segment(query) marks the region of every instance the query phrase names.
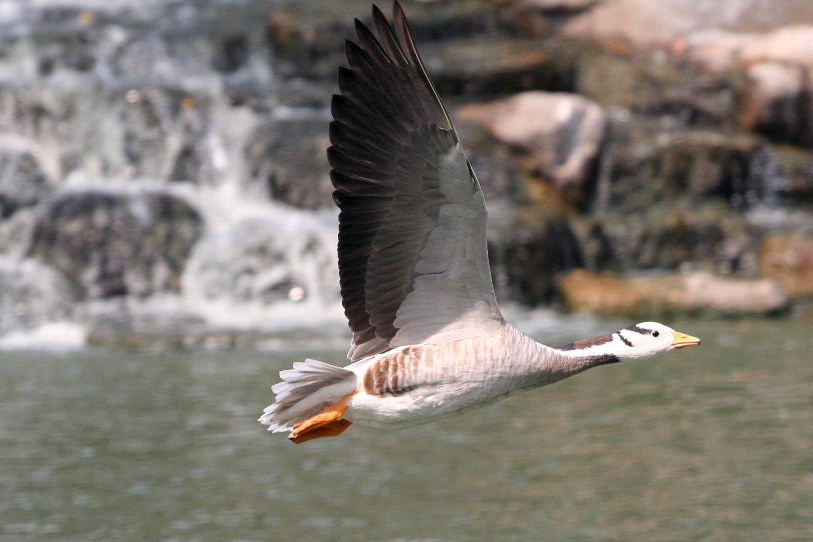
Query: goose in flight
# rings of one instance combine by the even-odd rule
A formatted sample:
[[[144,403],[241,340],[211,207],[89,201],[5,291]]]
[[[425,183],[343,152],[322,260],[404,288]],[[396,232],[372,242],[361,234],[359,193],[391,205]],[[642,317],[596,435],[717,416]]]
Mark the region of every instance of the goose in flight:
[[[279,373],[283,381],[271,387],[276,399],[258,420],[274,432],[290,431],[289,438],[298,444],[315,438],[339,435],[353,423],[384,426],[422,423],[503,397],[513,391],[546,385],[593,367],[698,344],[700,340],[655,322],[639,323],[609,334],[554,348],[540,344],[503,319],[496,301],[487,257],[486,208],[482,191],[449,116],[425,70],[404,13],[396,0],[392,25],[375,5],[372,9],[372,29],[356,19],[357,42],[346,41],[347,67],[338,68],[339,94],[332,96],[329,157],[334,200],[339,208],[338,257],[342,302],[353,335],[346,368],[309,359]]]

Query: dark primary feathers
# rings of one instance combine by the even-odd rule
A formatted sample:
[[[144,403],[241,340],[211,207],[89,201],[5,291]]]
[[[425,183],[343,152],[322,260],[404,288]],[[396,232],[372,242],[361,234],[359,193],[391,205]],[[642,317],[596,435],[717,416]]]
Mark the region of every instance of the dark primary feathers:
[[[341,94],[333,96],[329,156],[335,201],[339,208],[339,269],[343,305],[354,337],[348,357],[353,361],[401,345],[430,340],[453,340],[502,320],[494,298],[485,246],[485,206],[479,186],[464,155],[450,119],[424,69],[402,9],[396,1],[392,27],[378,8],[373,6],[372,19],[375,33],[356,19],[357,43],[346,41],[347,68],[339,68],[338,80]]]

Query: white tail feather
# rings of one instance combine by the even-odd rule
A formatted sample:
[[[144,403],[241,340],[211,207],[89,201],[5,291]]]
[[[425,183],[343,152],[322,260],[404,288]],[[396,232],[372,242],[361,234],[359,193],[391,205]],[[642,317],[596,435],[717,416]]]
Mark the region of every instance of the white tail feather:
[[[284,370],[279,373],[283,381],[272,386],[272,391],[275,395],[275,402],[264,409],[263,415],[257,420],[268,426],[269,431],[278,432],[290,430],[297,421],[316,414],[327,406],[340,400],[347,395],[355,391],[357,385],[355,372],[316,360],[307,359],[303,362],[295,362],[292,369]]]

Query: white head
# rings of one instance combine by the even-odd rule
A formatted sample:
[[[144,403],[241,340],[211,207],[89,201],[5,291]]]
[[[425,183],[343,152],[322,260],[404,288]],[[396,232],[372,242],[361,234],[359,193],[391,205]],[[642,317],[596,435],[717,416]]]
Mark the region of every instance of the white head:
[[[624,345],[618,345],[616,355],[620,358],[636,358],[648,356],[674,349],[700,344],[700,339],[688,335],[656,322],[643,322],[625,328],[614,333],[613,338]]]
[[[700,344],[700,339],[688,335],[656,322],[642,322],[604,336],[577,342],[561,348],[568,351],[569,355],[586,356],[613,356],[619,359],[625,359],[640,358],[675,349]]]

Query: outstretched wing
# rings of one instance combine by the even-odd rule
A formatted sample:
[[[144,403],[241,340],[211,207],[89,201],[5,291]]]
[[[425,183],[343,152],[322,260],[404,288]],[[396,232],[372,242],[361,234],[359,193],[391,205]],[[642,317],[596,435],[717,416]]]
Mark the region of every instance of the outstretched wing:
[[[490,333],[503,324],[491,281],[486,244],[486,207],[480,186],[460,146],[454,127],[423,67],[402,9],[396,0],[392,27],[378,8],[373,6],[373,31],[356,19],[357,44],[348,40],[345,46],[349,68],[339,68],[339,94],[332,97],[331,146],[328,150],[335,201],[340,209],[338,254],[342,302],[354,337],[348,356],[352,361],[406,344],[437,344]]]

